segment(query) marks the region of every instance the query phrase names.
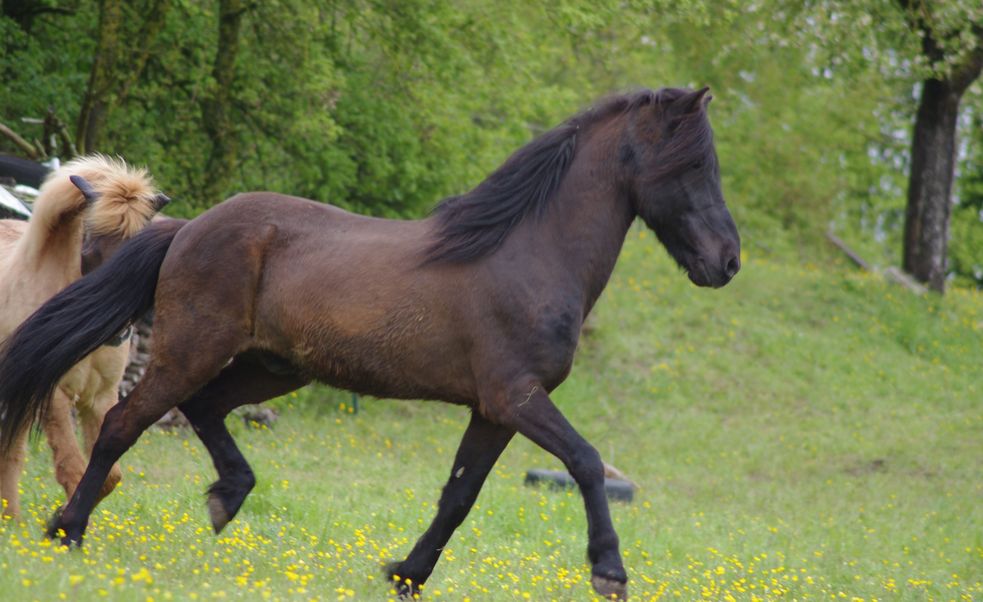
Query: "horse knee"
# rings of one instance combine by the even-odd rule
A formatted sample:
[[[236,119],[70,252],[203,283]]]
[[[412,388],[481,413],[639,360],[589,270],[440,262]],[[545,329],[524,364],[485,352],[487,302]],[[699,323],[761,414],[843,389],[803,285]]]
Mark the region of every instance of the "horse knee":
[[[108,489],[110,491],[116,487],[120,483],[122,479],[122,473],[121,469],[118,464],[114,464],[111,469],[107,477],[105,482]]]
[[[73,494],[85,471],[85,463],[83,458],[79,455],[70,453],[64,449],[59,449],[54,458],[54,469],[56,481],[61,485],[69,497]]]

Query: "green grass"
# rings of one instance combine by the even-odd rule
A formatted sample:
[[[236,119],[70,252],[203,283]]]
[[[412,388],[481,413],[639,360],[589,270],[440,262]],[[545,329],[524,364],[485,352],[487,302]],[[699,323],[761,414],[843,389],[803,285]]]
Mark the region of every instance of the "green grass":
[[[696,288],[678,273],[650,235],[634,229],[569,379],[553,397],[600,453],[641,485],[634,503],[613,505],[634,599],[789,599],[970,600],[983,598],[983,387],[980,372],[983,332],[983,295],[953,289],[946,297],[919,297],[843,266],[793,265],[751,256],[734,283],[719,292]],[[188,432],[149,431],[124,459],[124,484],[93,514],[84,549],[67,553],[41,539],[42,523],[62,499],[42,443],[35,445],[23,483],[26,521],[0,525],[0,590],[8,600],[264,599],[385,599],[381,562],[402,557],[429,521],[468,415],[464,409],[433,403],[364,400],[357,416],[341,406],[347,395],[313,387],[277,402],[283,416],[272,430],[253,430],[229,419],[260,483],[222,537],[211,535],[202,493],[215,474],[201,444]],[[591,600],[583,507],[577,493],[526,488],[521,482],[528,467],[560,468],[558,462],[522,439],[505,452],[471,515],[455,535],[424,592],[430,600]]]

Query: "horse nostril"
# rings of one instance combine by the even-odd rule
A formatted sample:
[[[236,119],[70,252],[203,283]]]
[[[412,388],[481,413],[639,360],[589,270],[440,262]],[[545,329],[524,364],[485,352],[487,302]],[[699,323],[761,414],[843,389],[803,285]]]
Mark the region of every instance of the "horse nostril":
[[[725,273],[728,278],[732,278],[738,272],[740,268],[740,260],[738,256],[732,256],[726,263],[724,269]]]

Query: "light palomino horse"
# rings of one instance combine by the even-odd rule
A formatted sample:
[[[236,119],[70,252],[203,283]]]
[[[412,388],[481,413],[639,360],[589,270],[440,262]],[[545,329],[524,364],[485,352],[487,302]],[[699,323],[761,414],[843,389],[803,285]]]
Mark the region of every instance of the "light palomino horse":
[[[82,275],[83,263],[90,268],[143,228],[168,199],[155,189],[146,171],[129,167],[123,162],[95,154],[70,162],[48,177],[41,189],[30,221],[0,220],[0,340],[5,339],[18,325],[47,300]],[[87,448],[90,452],[106,413],[117,401],[117,388],[128,358],[128,345],[102,346],[80,362],[60,380],[43,421],[43,429],[53,453],[56,478],[68,495],[72,494],[81,478],[87,463],[80,450],[71,413],[76,408]],[[5,503],[4,516],[19,515],[18,483],[25,461],[27,429],[23,429],[12,440],[7,452],[0,457],[0,495]],[[114,466],[100,491],[100,499],[112,491],[121,478],[118,466]],[[74,175],[91,184],[84,193],[70,180]],[[83,238],[92,255],[83,258]]]

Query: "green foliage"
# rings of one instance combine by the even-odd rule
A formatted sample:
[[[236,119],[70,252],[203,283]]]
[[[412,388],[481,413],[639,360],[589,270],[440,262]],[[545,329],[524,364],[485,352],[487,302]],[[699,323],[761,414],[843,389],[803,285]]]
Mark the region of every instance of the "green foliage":
[[[877,264],[898,263],[914,88],[920,78],[946,66],[921,64],[918,38],[896,0],[777,2],[721,0],[602,2],[566,0],[546,4],[465,0],[278,0],[249,4],[242,21],[229,108],[236,151],[231,179],[212,192],[215,175],[206,171],[213,145],[204,126],[203,102],[215,96],[218,1],[173,0],[144,68],[106,125],[103,150],[149,166],[163,187],[176,199],[169,212],[191,217],[239,190],[265,189],[308,197],[374,215],[410,217],[424,215],[441,197],[469,190],[523,143],[603,95],[638,87],[711,85],[715,100],[711,107],[727,197],[746,240],[759,251],[813,258],[825,249],[821,234],[831,226]],[[77,116],[92,63],[98,24],[98,1],[78,0],[72,14],[46,14],[37,18],[29,35],[12,20],[0,16],[4,94],[0,95],[0,121],[15,125],[21,116],[38,116],[50,105],[68,122]],[[978,224],[955,212],[951,263],[965,278],[967,266],[979,264]],[[978,2],[947,2],[925,16],[941,32],[954,32],[979,14]],[[134,49],[148,0],[128,4],[125,38]],[[962,34],[945,38],[949,55],[962,56],[967,42]],[[983,110],[983,95],[971,91],[964,101],[971,111]],[[973,128],[965,128],[968,149],[983,145]],[[968,162],[961,171],[971,174],[977,163]]]
[[[89,30],[94,27],[96,14],[90,11],[82,15],[47,18],[37,21],[31,34],[27,34],[12,20],[0,14],[0,79],[3,83],[0,95],[0,120],[25,133],[27,138],[39,136],[41,131],[32,131],[31,126],[22,126],[20,119],[26,117],[41,118],[49,107],[53,107],[69,122],[77,112],[84,94],[88,75],[87,69],[94,44],[88,36],[78,35],[78,29]]]

